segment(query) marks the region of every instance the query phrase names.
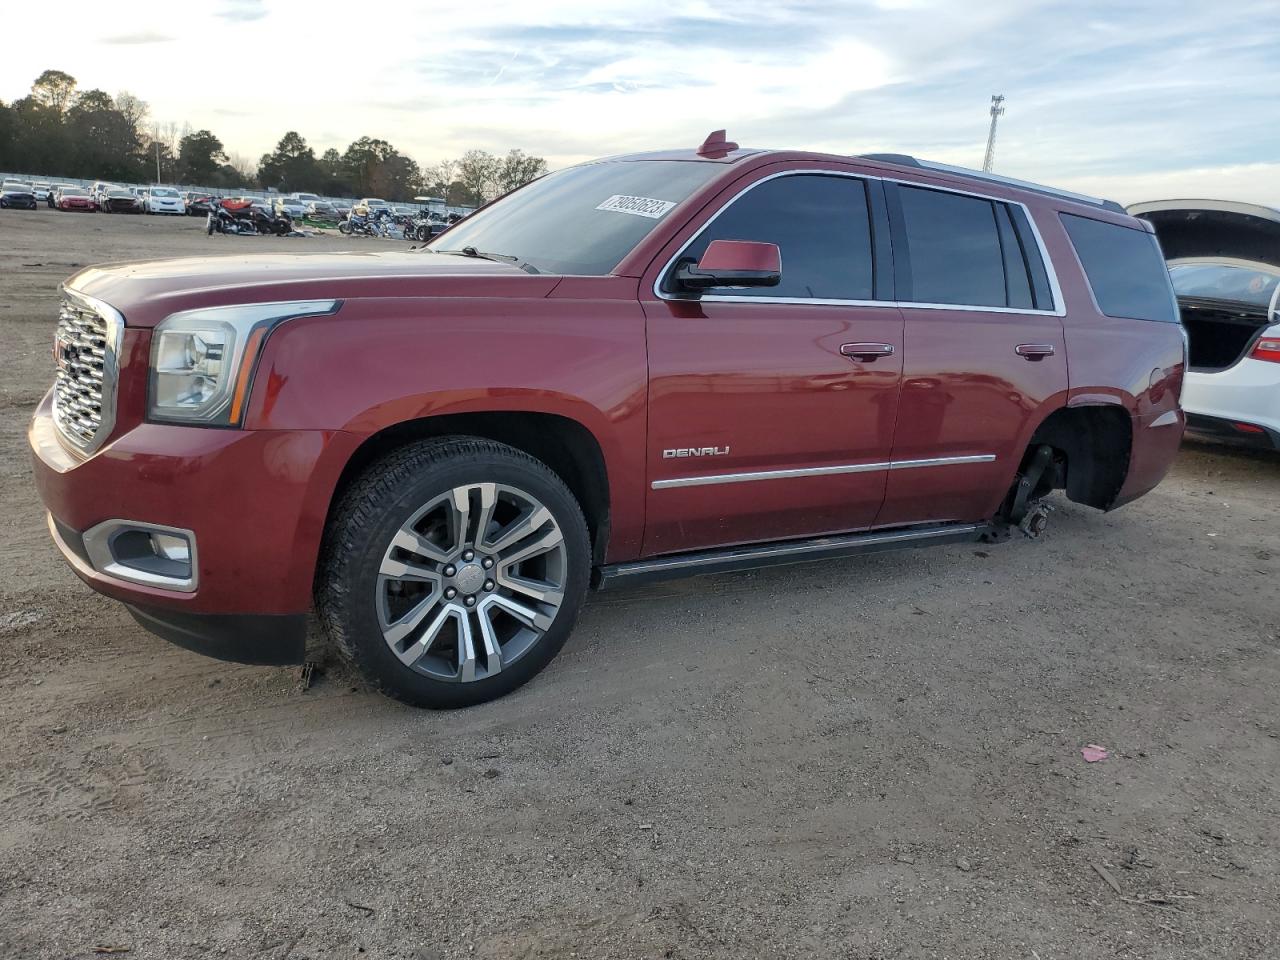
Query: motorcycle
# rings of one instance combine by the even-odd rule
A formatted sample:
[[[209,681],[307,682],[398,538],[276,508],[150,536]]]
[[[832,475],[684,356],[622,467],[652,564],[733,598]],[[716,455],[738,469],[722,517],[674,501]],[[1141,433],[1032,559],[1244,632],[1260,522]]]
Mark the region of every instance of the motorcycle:
[[[248,219],[238,216],[218,201],[214,201],[211,205],[207,217],[206,225],[207,235],[211,236],[215,233],[244,235],[255,234],[259,232],[257,225]]]
[[[338,229],[343,235],[360,236],[367,236],[374,235],[374,227],[369,216],[356,213],[352,211],[346,218],[339,222]]]

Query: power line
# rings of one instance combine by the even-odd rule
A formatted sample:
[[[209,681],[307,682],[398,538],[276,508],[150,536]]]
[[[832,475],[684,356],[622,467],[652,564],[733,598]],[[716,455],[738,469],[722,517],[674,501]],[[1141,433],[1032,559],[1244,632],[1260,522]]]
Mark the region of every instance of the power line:
[[[991,100],[990,113],[991,119],[988,139],[985,156],[982,168],[984,172],[990,172],[993,166],[998,118],[1006,112],[1003,104],[1005,99],[1004,95],[992,95]]]

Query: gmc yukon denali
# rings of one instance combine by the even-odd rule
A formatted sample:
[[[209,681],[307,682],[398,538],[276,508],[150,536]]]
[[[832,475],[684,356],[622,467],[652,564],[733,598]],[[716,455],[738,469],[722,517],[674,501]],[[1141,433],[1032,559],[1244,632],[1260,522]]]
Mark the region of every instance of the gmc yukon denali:
[[[1041,533],[1049,492],[1107,511],[1150,491],[1169,469],[1185,427],[1179,400],[1187,349],[1168,273],[1152,228],[1113,203],[896,155],[844,156],[742,149],[717,132],[697,149],[618,157],[562,169],[512,192],[413,251],[182,259],[94,266],[65,281],[55,341],[56,380],[29,427],[36,477],[55,544],[89,586],[124,603],[146,629],[206,655],[253,663],[300,663],[311,614],[375,687],[414,705],[453,708],[495,698],[532,678],[565,643],[589,588],[662,577],[840,557],[864,551]]]

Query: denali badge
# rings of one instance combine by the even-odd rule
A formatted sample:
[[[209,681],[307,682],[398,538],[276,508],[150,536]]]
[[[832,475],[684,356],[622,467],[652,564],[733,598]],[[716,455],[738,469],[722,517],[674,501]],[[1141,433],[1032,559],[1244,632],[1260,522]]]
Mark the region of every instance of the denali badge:
[[[723,447],[715,446],[710,447],[665,449],[662,453],[663,459],[712,456],[727,456],[731,450],[727,445]]]

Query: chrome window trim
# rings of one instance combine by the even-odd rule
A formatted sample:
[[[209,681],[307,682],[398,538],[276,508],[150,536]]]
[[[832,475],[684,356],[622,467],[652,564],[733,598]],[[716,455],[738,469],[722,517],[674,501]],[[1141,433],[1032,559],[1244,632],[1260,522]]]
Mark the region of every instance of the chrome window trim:
[[[1066,313],[1065,302],[1054,262],[1050,256],[1035,218],[1028,206],[1020,201],[985,193],[896,177],[820,168],[788,170],[766,176],[744,187],[728,200],[683,244],[656,275],[653,286],[653,293],[657,299],[670,302],[731,302],[946,310],[1000,314],[1016,314],[1064,317]],[[930,303],[896,300],[830,299],[705,294],[696,300],[668,295],[661,290],[662,280],[688,248],[730,207],[744,195],[762,184],[785,176],[816,175],[895,183],[900,185],[951,193],[1021,207],[1030,225],[1038,251],[1045,266],[1054,303],[1053,310],[944,303]]]
[[[116,417],[117,395],[119,379],[119,360],[125,323],[123,315],[106,302],[82,293],[65,285],[59,286],[62,296],[77,303],[84,309],[98,314],[105,321],[107,348],[103,360],[103,381],[101,407],[101,423],[92,443],[85,445],[78,444],[59,429],[54,430],[65,449],[82,458],[86,459],[98,450],[114,430]],[[52,403],[57,404],[56,393]],[[53,420],[57,423],[56,412]]]
[[[994,462],[997,458],[995,454],[971,455],[910,460],[845,464],[822,467],[753,471],[674,478],[653,481],[651,486],[654,490],[772,480],[896,470]]]

